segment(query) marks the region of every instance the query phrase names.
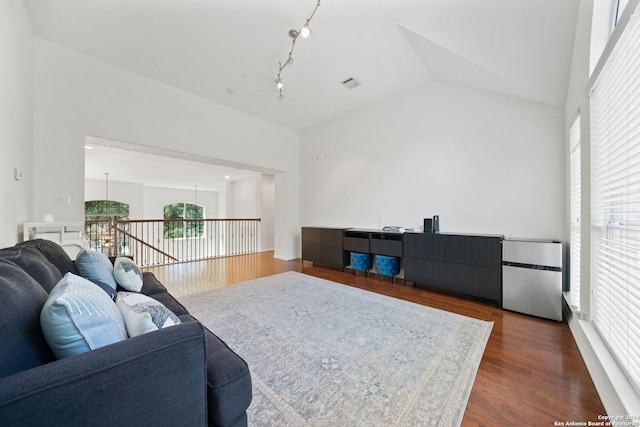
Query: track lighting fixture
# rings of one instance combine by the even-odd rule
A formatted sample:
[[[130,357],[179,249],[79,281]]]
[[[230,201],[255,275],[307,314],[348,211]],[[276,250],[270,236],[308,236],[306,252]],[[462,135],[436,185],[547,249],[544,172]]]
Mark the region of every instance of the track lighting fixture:
[[[317,0],[316,5],[311,15],[307,18],[304,26],[299,30],[293,29],[289,30],[288,34],[292,39],[292,45],[287,59],[284,63],[280,62],[276,80],[275,81],[278,91],[278,95],[277,99],[281,101],[284,99],[283,88],[284,86],[282,82],[281,74],[287,65],[292,65],[293,61],[293,53],[298,37],[307,38],[311,34],[311,30],[309,28],[309,23],[314,16],[320,4],[320,0]]]

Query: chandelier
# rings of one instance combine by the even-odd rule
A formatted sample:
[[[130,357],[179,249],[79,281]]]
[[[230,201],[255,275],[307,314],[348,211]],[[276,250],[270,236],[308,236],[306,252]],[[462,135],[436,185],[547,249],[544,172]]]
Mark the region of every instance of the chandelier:
[[[284,85],[281,76],[283,71],[287,65],[291,66],[293,62],[293,52],[296,46],[296,42],[299,37],[306,38],[311,34],[311,30],[309,28],[309,23],[314,16],[320,4],[320,0],[317,0],[317,3],[312,13],[306,20],[306,22],[300,30],[293,29],[289,30],[288,34],[292,39],[292,44],[287,58],[285,62],[279,62],[279,68],[275,82],[278,90],[278,95],[277,99],[281,101],[284,99],[283,89]]]

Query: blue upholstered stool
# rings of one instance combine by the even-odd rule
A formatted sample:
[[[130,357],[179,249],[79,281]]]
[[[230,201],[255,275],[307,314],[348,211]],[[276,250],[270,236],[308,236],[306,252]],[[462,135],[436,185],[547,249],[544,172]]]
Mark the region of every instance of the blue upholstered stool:
[[[371,254],[359,253],[355,252],[351,252],[351,257],[350,255],[351,263],[351,267],[355,272],[362,271],[368,272],[372,267],[372,258]]]
[[[376,272],[382,276],[389,276],[395,278],[395,276],[399,274],[400,270],[400,262],[398,257],[389,256],[383,255],[375,255],[375,266]]]

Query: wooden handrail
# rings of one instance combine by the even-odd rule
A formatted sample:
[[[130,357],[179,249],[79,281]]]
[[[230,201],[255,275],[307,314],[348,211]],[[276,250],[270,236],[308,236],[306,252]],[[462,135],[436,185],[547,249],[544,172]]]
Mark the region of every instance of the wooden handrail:
[[[200,219],[154,219],[132,220],[123,220],[119,219],[117,223],[140,223],[163,222],[227,222],[250,221],[256,221],[260,222],[262,218],[243,218],[221,219],[211,219],[204,218]],[[100,222],[104,223],[104,220],[87,220],[86,223],[96,223]]]
[[[118,231],[134,240],[151,249],[157,251],[157,252],[173,261],[178,261],[178,259],[155,247],[133,235],[125,230],[122,229],[116,226],[112,227]]]

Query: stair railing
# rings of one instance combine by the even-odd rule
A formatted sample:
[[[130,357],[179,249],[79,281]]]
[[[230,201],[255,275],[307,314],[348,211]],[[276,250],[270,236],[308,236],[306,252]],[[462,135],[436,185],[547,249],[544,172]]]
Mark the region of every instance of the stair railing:
[[[158,220],[124,220],[114,216],[105,220],[85,220],[85,232],[90,247],[110,256],[123,255],[132,256],[140,266],[158,265],[259,252],[260,236],[260,219],[180,219]]]

